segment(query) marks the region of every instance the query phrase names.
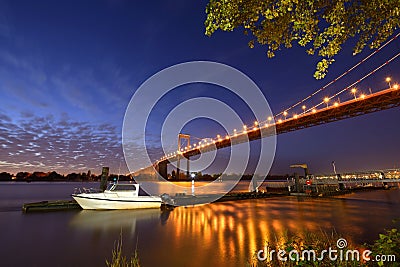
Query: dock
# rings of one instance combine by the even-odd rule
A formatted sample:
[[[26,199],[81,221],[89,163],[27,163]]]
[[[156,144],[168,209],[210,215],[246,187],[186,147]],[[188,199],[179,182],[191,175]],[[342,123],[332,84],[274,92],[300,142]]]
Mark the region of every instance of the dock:
[[[78,203],[74,200],[57,200],[53,201],[44,201],[32,203],[27,203],[22,205],[22,210],[24,213],[33,212],[38,212],[55,211],[59,211],[75,209],[81,209],[81,208]]]

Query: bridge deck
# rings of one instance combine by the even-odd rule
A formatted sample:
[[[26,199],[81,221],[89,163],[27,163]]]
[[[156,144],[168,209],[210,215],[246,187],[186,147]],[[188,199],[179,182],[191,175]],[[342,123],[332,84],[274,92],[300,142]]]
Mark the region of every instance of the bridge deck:
[[[210,151],[227,147],[233,145],[266,137],[276,134],[280,134],[340,120],[388,109],[400,106],[400,90],[396,90],[391,88],[373,94],[367,95],[363,98],[354,99],[341,103],[336,106],[333,105],[316,111],[317,112],[309,112],[304,114],[300,114],[295,118],[286,119],[281,122],[276,122],[274,127],[261,127],[254,130],[250,130],[246,133],[242,133],[232,136],[228,139],[223,139],[212,144],[206,145],[184,152],[179,156],[187,158]],[[166,164],[177,160],[178,155],[166,159],[158,161],[157,164]]]

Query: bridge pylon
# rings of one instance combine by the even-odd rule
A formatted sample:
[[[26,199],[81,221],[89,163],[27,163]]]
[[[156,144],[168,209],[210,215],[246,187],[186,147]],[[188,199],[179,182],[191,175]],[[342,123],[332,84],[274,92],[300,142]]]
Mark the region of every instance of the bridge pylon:
[[[187,146],[189,149],[190,143],[190,135],[186,134],[179,133],[178,136],[178,146],[177,165],[177,179],[180,179],[180,161],[183,156],[181,155],[182,153],[181,148],[182,150],[182,140],[187,140]],[[187,165],[186,174],[186,178],[189,178],[190,174],[189,173],[190,161],[188,156],[187,159]]]

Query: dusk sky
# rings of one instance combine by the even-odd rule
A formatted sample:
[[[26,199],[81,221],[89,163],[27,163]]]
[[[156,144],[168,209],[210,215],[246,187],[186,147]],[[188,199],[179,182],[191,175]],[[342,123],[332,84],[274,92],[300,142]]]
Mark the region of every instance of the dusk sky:
[[[351,44],[344,46],[325,79],[316,81],[313,77],[318,57],[307,55],[304,48],[281,49],[273,59],[267,59],[265,47],[257,46],[251,50],[247,44],[251,37],[243,35],[242,29],[231,32],[217,32],[211,37],[206,37],[204,24],[206,1],[172,1],[142,2],[120,0],[56,1],[8,1],[0,0],[0,171],[15,173],[21,171],[87,172],[100,173],[102,166],[109,166],[112,173],[127,172],[121,145],[122,122],[129,101],[139,86],[158,71],[179,63],[198,60],[219,62],[236,68],[251,78],[262,91],[275,114],[312,93],[338,76],[371,53],[369,49],[356,56],[352,55]],[[335,161],[338,172],[380,169],[400,167],[399,108],[388,110],[277,136],[276,154],[271,174],[293,173],[288,165],[296,163],[308,163],[312,173],[332,173],[331,161]],[[165,118],[157,115],[192,97],[213,97],[242,110],[241,117],[250,125],[253,120],[239,100],[220,88],[205,84],[192,84],[176,90],[161,100],[152,116],[148,130],[152,137],[150,147],[157,148],[160,137],[159,127]],[[395,55],[400,51],[400,39],[398,38],[358,68],[313,100],[315,105],[325,96],[342,89]],[[388,87],[385,78],[390,75],[393,82],[400,81],[399,58],[356,86],[360,92],[377,91]],[[200,138],[214,137],[223,130],[216,124],[201,118],[185,128],[185,132]],[[162,152],[154,149],[154,158],[163,156]],[[257,141],[250,145],[257,155]],[[232,125],[232,129],[242,125]],[[171,146],[177,143],[173,140]]]

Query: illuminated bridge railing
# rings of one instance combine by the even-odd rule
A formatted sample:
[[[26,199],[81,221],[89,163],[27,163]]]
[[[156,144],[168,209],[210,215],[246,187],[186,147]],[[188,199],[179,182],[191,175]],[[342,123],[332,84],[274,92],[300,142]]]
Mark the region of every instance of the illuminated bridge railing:
[[[187,149],[183,152],[179,151],[173,153],[156,162],[155,164],[163,164],[176,161],[178,156],[188,158],[203,153],[258,139],[263,138],[277,134],[281,134],[331,122],[337,121],[374,112],[388,109],[400,106],[400,89],[397,87],[387,89],[368,95],[363,96],[363,98],[354,99],[318,110],[314,110],[306,113],[300,114],[285,120],[278,120],[275,124],[267,125],[261,125],[224,138],[221,137],[217,139],[193,148]]]

